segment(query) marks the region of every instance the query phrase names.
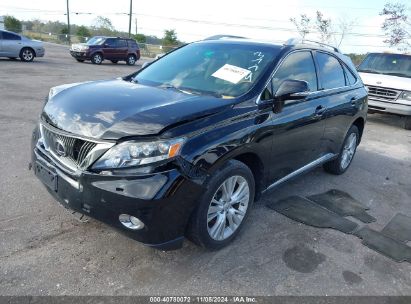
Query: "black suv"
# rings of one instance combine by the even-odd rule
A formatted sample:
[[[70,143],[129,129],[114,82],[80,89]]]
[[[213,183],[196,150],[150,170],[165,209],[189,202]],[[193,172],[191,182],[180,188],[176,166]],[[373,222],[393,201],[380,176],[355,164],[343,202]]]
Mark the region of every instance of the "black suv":
[[[246,220],[254,201],[264,192],[321,164],[328,173],[343,174],[350,165],[362,136],[367,112],[367,92],[351,61],[344,55],[320,45],[310,44],[278,45],[244,39],[217,39],[192,43],[171,52],[131,75],[119,79],[66,85],[52,88],[41,115],[40,121],[33,134],[32,149],[32,163],[35,173],[49,191],[63,206],[98,219],[118,229],[130,237],[151,246],[163,249],[173,249],[181,246],[186,236],[197,244],[209,248],[219,248],[227,244],[236,236]]]
[[[129,65],[134,65],[140,58],[140,50],[136,41],[132,39],[115,37],[111,37],[95,36],[87,41],[86,43],[74,44],[71,46],[70,51],[71,56],[75,58],[79,62],[83,62],[90,59],[93,64],[101,64],[105,59],[109,60],[113,63],[118,63],[118,61],[124,61]]]

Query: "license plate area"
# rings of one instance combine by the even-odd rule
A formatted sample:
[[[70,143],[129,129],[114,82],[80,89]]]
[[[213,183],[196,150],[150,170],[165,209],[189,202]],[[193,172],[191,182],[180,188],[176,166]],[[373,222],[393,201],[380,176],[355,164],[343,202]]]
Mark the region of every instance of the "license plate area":
[[[36,175],[46,186],[52,190],[57,192],[57,183],[58,175],[40,163],[36,162],[34,167],[34,171]]]

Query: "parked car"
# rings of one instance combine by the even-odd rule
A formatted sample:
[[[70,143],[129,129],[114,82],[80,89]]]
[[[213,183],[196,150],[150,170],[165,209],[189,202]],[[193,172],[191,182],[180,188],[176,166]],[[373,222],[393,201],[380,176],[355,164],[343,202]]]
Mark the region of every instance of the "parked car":
[[[65,85],[52,88],[33,134],[31,163],[37,176],[56,199],[64,206],[102,221],[118,229],[128,236],[147,245],[163,249],[179,249],[185,236],[200,246],[216,249],[227,245],[238,233],[249,214],[254,201],[264,192],[315,167],[323,165],[326,171],[335,174],[343,174],[350,165],[362,136],[367,112],[367,91],[349,58],[328,48],[313,44],[278,45],[243,39],[218,39],[191,43],[170,53],[131,75],[118,79]]]
[[[136,41],[132,39],[115,37],[94,36],[85,43],[73,44],[70,49],[70,54],[79,62],[83,62],[90,59],[93,64],[101,64],[105,60],[109,60],[113,63],[118,63],[118,61],[124,61],[129,65],[134,65],[140,58],[140,50]]]
[[[390,113],[400,115],[404,117],[404,128],[411,131],[411,55],[387,53],[369,53],[359,66],[358,69],[360,75],[369,92],[369,112]]]
[[[18,57],[25,62],[29,62],[33,61],[34,57],[42,57],[45,55],[45,51],[42,41],[32,40],[24,36],[8,31],[0,30],[0,57],[7,57],[11,59],[15,59]]]

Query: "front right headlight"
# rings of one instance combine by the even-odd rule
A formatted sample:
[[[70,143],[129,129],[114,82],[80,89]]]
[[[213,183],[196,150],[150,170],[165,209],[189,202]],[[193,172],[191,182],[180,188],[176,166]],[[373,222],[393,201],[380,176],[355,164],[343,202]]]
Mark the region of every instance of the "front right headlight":
[[[184,138],[180,138],[176,139],[151,142],[131,141],[122,142],[114,146],[110,149],[98,160],[95,163],[92,167],[94,169],[111,169],[122,168],[145,165],[173,158],[178,155],[184,142]]]
[[[400,96],[399,98],[402,99],[404,99],[408,101],[411,101],[411,91],[404,91]]]

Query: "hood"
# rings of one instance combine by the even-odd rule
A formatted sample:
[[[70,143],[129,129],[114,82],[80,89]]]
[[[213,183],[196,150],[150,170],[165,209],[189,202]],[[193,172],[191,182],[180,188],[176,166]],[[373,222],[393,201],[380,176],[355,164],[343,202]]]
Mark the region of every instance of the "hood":
[[[369,73],[359,72],[360,76],[362,80],[365,85],[382,87],[395,89],[400,90],[404,90],[411,91],[411,78],[380,74]]]
[[[42,113],[42,119],[60,129],[79,135],[101,139],[117,139],[127,136],[135,136],[158,135],[165,129],[216,113],[231,105],[234,100],[225,100],[214,97],[193,95],[182,93],[172,89],[164,89],[132,83],[121,79],[115,80],[81,83],[58,91],[46,104]]]

